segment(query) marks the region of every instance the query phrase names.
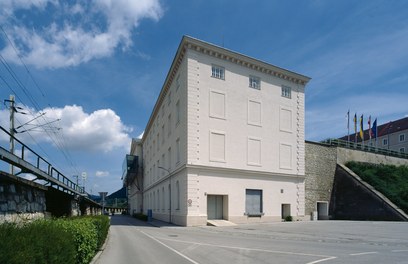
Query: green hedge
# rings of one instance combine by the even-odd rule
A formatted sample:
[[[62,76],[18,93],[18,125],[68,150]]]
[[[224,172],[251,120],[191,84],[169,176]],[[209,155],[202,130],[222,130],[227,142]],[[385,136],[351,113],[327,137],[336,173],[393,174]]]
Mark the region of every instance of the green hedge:
[[[133,218],[134,216],[135,218],[143,221],[147,221],[148,220],[148,216],[141,213],[140,213],[133,214]]]
[[[89,263],[106,238],[109,227],[109,218],[106,216],[96,216],[94,217],[80,217],[51,220],[39,220],[31,223],[19,225],[7,223],[0,225],[0,263],[8,263],[12,264],[27,263],[69,263],[76,264]]]

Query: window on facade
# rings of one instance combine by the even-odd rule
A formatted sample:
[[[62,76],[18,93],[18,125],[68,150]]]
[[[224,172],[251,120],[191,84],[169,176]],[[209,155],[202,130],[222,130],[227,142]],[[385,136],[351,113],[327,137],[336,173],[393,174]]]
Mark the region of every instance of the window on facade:
[[[168,100],[167,101],[169,106],[171,103],[171,91],[169,91],[168,96]]]
[[[180,80],[179,82],[180,76],[180,74],[179,74],[176,79],[176,91],[179,89],[180,85]]]
[[[384,146],[388,145],[388,139],[383,139],[383,144]]]
[[[161,209],[164,210],[165,208],[165,191],[163,186],[162,189],[162,196]]]
[[[171,125],[172,127],[171,120],[171,115],[172,114],[168,115],[168,138],[171,134]]]
[[[225,78],[225,70],[224,68],[219,66],[213,65],[212,68],[212,75],[211,75],[212,77],[224,80]]]
[[[168,188],[168,204],[167,207],[169,211],[171,208],[171,186],[169,183]]]
[[[162,130],[161,134],[162,132],[162,146],[164,144],[165,134],[165,126],[163,123]]]
[[[250,189],[246,189],[246,209],[245,211],[247,215],[262,215],[263,211],[262,196],[262,190]]]
[[[405,141],[405,134],[400,134],[399,137],[399,142],[401,142]]]
[[[154,180],[156,177],[156,166],[154,163],[153,170],[153,174],[151,178],[151,181],[154,182]]]
[[[168,168],[170,172],[171,166],[171,148],[169,148],[168,151]]]
[[[160,167],[160,160],[157,160],[157,172],[155,176],[156,176],[156,180],[159,179],[159,175],[161,170],[159,167]]]
[[[176,210],[179,210],[180,208],[180,194],[179,181],[176,181]]]
[[[291,88],[286,86],[282,86],[282,97],[289,98],[290,100],[291,96]]]
[[[258,89],[260,89],[260,78],[258,77],[253,76],[249,76],[249,87],[256,89],[260,90]]]
[[[176,163],[177,165],[180,161],[180,141],[178,138],[176,141]]]
[[[154,191],[153,194],[153,205],[152,203],[153,207],[153,210],[156,210],[156,206],[155,208],[156,204],[156,195]]]
[[[398,150],[402,153],[405,153],[405,148],[403,147]]]
[[[157,202],[156,206],[157,210],[160,210],[160,193],[158,189],[157,192]]]
[[[177,101],[176,106],[176,126],[177,126],[180,120],[180,103],[181,102]]]
[[[162,166],[165,167],[165,161],[166,163],[165,158],[165,154],[162,154]],[[162,177],[164,175],[165,171],[165,170],[162,169]]]

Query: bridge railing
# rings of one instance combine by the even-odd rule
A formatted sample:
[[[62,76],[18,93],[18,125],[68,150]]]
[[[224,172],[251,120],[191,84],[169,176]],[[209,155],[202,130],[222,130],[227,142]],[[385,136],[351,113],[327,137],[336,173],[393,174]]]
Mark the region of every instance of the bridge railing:
[[[15,153],[9,152],[18,158],[26,162],[30,163],[30,164],[54,179],[63,184],[59,187],[65,188],[65,185],[78,193],[85,194],[85,190],[84,187],[81,187],[52,166],[52,164],[42,157],[29,147],[21,141],[15,137],[10,134],[7,130],[0,126],[0,130],[2,130],[6,135],[14,140],[15,149],[21,150],[19,154],[15,154],[20,151],[14,151]],[[18,164],[14,164],[14,166],[19,167],[22,173],[26,173],[24,166]],[[47,180],[46,178],[41,180]]]
[[[373,146],[343,140],[337,139],[327,139],[321,142],[328,145],[346,148],[355,150],[359,150],[372,153],[385,155],[395,157],[401,158],[408,159],[408,153],[405,153],[387,149],[380,148]]]

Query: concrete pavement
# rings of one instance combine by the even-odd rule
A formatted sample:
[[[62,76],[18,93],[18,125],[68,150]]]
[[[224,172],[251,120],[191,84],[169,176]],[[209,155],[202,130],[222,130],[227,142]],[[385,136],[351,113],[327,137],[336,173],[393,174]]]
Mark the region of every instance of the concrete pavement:
[[[408,263],[408,223],[400,222],[361,222],[331,221],[275,223],[251,225],[240,225],[228,227],[177,227],[158,221],[153,221],[154,226],[130,217],[117,215],[112,217],[109,239],[105,249],[95,262],[100,264],[107,263],[225,263],[233,262],[240,263],[302,263],[306,264],[325,263]]]

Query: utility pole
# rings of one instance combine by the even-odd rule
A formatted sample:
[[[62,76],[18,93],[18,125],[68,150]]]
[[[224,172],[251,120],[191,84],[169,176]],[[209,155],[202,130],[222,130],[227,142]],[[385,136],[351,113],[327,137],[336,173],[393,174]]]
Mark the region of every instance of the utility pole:
[[[9,104],[10,102],[10,131],[9,131],[11,136],[10,137],[10,151],[13,155],[14,153],[14,118],[15,108],[14,103],[15,105],[15,99],[14,95],[10,95]],[[11,163],[10,166],[10,174],[14,175],[14,167]]]

